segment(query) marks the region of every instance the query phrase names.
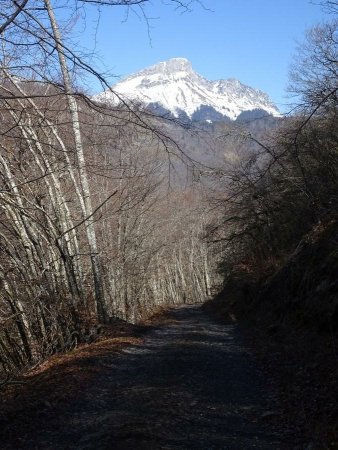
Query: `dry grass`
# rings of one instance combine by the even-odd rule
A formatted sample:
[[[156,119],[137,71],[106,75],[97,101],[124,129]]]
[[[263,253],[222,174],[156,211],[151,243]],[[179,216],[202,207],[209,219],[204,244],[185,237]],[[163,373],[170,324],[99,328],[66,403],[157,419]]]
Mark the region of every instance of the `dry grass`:
[[[118,354],[125,346],[142,344],[143,340],[140,334],[140,329],[132,325],[125,324],[116,328],[112,326],[104,328],[103,333],[96,341],[90,344],[82,344],[72,351],[61,354],[55,354],[39,365],[24,373],[15,380],[21,384],[8,385],[1,391],[0,404],[0,420],[8,420],[12,414],[16,414],[19,410],[35,410],[50,405],[62,403],[79,390],[84,389],[94,375],[101,370],[105,360],[114,353]]]

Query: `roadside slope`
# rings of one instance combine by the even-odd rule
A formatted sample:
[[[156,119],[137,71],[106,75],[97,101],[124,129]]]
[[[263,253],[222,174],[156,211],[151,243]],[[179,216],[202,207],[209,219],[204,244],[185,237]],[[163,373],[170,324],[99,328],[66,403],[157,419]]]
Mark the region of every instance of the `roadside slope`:
[[[333,220],[315,228],[304,237],[294,251],[276,271],[260,280],[254,279],[247,273],[234,273],[225,284],[223,292],[204,305],[205,309],[224,321],[234,318],[243,326],[253,350],[264,362],[265,366],[279,385],[283,398],[284,416],[291,427],[295,428],[297,434],[303,436],[312,450],[338,449],[338,283],[337,279],[338,267],[338,254],[337,250],[338,234],[337,222]]]

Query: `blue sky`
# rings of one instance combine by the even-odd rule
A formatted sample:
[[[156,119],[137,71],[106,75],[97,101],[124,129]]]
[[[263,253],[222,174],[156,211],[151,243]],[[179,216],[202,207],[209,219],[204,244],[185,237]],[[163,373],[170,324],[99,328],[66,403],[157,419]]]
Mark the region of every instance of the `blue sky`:
[[[178,11],[170,4],[170,0],[154,0],[145,7],[144,13],[149,17],[148,26],[141,10],[136,8],[126,16],[126,9],[121,7],[104,7],[99,11],[96,7],[88,6],[82,14],[86,16],[86,28],[77,26],[77,35],[74,39],[78,44],[96,52],[100,57],[94,61],[96,66],[118,76],[125,76],[155,63],[174,57],[186,57],[191,61],[194,69],[208,79],[237,78],[242,82],[266,92],[282,111],[287,111],[285,92],[291,59],[298,41],[303,39],[304,31],[315,24],[328,18],[315,0],[203,0],[204,9],[197,3],[193,5],[193,11],[184,13]],[[98,85],[91,85],[94,91],[98,89]],[[112,84],[115,79],[111,77]]]

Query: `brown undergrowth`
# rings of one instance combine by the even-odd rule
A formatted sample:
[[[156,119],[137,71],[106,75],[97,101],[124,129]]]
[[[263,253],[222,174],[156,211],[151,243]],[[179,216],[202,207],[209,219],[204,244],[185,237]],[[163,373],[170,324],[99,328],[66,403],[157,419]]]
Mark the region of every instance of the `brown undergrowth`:
[[[110,324],[99,328],[91,337],[91,342],[79,344],[76,348],[71,351],[54,354],[43,362],[28,370],[24,371],[16,377],[3,382],[0,386],[0,418],[5,416],[10,411],[16,412],[27,407],[29,403],[38,407],[41,401],[45,407],[56,401],[59,402],[66,399],[73,390],[78,390],[80,386],[89,382],[92,374],[100,370],[100,366],[91,363],[99,358],[104,365],[105,356],[119,352],[128,345],[143,344],[143,335],[156,326],[167,324],[172,320],[166,313],[167,309],[163,307],[156,310],[153,315],[149,316],[140,323],[135,325],[119,319],[112,320]]]
[[[67,411],[73,399],[81,398],[81,392],[85,392],[96,381],[96,376],[111,365],[112,353],[117,355],[130,345],[142,345],[146,334],[159,326],[172,323],[173,319],[167,314],[167,309],[161,308],[141,323],[134,325],[118,319],[114,320],[109,324],[100,328],[100,334],[96,334],[93,342],[79,345],[73,350],[65,353],[55,354],[39,365],[23,373],[0,389],[0,444],[3,436],[9,441],[17,435],[22,436],[33,431],[31,427],[39,427],[38,418],[54,420],[55,411]]]
[[[94,342],[86,344],[81,344],[75,349],[66,353],[53,355],[41,364],[23,373],[14,380],[3,386],[0,392],[0,420],[3,424],[10,423],[12,416],[17,416],[23,413],[23,422],[27,411],[41,410],[42,412],[57,404],[66,403],[73,393],[81,391],[90,383],[92,376],[104,366],[106,358],[116,351],[117,355],[122,349],[129,345],[142,344],[144,334],[152,328],[150,319],[148,325],[134,325],[118,320],[109,325],[104,326]]]

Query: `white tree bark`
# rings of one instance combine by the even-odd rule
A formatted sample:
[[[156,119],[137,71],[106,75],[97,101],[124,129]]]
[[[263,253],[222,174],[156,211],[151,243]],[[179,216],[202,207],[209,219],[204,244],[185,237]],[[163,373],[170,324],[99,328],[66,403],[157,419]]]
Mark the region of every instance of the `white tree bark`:
[[[81,184],[85,208],[86,217],[91,217],[93,212],[90,193],[89,183],[87,175],[86,166],[81,134],[77,102],[72,92],[71,81],[63,46],[61,35],[56,19],[53,8],[49,0],[44,0],[50,21],[54,37],[56,50],[57,50],[65,91],[67,95],[67,99],[72,121],[76,155],[77,155],[79,175]],[[99,320],[104,322],[107,321],[107,317],[105,301],[99,254],[94,224],[92,218],[87,221],[86,228],[87,237],[91,255],[91,259],[94,283],[97,312]]]

